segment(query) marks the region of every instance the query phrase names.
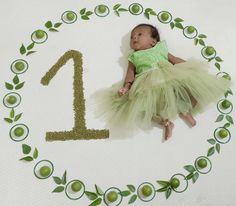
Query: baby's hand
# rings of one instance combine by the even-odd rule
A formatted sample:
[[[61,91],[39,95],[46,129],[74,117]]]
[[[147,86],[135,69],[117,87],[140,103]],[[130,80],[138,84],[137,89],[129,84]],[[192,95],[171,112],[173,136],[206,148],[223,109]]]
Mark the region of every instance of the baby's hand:
[[[125,87],[123,87],[118,90],[118,94],[121,96],[125,95],[128,91],[129,89]]]

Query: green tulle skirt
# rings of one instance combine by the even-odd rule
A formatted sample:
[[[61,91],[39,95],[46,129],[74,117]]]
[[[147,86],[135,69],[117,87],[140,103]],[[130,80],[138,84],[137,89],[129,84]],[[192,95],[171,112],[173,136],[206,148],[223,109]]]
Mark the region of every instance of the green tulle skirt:
[[[231,86],[231,81],[214,75],[208,74],[209,65],[204,62],[191,59],[185,62],[173,65],[168,62],[162,62],[157,67],[136,76],[134,83],[128,93],[121,97],[118,94],[118,90],[123,86],[123,81],[117,83],[108,88],[97,91],[93,96],[95,103],[95,112],[96,116],[104,118],[108,128],[117,127],[115,128],[132,129],[138,128],[149,129],[152,125],[153,117],[159,117],[172,120],[178,117],[178,113],[183,113],[190,112],[194,115],[204,112],[210,104],[218,101]]]

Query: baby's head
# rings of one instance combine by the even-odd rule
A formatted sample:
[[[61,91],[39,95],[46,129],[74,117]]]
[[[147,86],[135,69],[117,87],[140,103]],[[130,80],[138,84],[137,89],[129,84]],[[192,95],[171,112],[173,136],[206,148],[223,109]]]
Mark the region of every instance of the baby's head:
[[[159,33],[156,27],[153,26],[149,24],[139,24],[133,29],[131,33],[130,46],[132,49],[136,51],[141,50],[148,49],[156,45],[156,43],[160,41]]]

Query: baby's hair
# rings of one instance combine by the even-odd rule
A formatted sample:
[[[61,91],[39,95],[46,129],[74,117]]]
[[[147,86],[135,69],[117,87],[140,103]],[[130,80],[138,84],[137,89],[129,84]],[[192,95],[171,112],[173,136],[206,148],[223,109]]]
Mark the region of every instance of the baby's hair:
[[[140,24],[136,26],[135,26],[133,30],[139,27],[146,26],[150,28],[151,30],[151,37],[157,40],[158,43],[160,40],[160,36],[157,28],[154,26],[150,24],[148,24],[142,23],[144,24]]]

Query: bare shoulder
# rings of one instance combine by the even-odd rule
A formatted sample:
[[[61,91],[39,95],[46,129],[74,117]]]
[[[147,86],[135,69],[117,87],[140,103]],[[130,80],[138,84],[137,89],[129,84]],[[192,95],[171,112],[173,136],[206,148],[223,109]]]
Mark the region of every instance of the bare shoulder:
[[[173,64],[175,64],[184,62],[186,61],[182,59],[173,55],[170,53],[168,53],[168,61],[172,63]]]

